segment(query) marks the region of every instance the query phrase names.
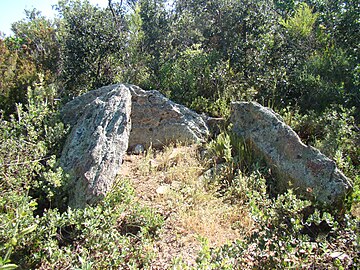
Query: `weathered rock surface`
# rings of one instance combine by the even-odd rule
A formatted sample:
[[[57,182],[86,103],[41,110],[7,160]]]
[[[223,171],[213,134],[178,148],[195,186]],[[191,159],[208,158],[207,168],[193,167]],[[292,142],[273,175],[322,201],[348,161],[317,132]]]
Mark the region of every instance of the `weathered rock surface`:
[[[111,187],[122,162],[123,155],[126,153],[131,125],[130,121],[131,107],[131,94],[127,86],[121,85],[113,85],[89,92],[77,98],[65,105],[61,113],[64,122],[71,125],[72,129],[65,144],[60,161],[60,165],[66,172],[70,174],[72,180],[69,184],[69,205],[73,207],[83,207],[87,204],[94,203],[107,193]]]
[[[303,144],[297,134],[288,126],[283,121],[280,116],[275,113],[270,109],[262,106],[254,102],[238,102],[232,104],[232,110],[230,120],[233,125],[233,131],[252,145],[256,151],[262,155],[277,175],[279,189],[283,190],[290,187],[296,192],[309,199],[314,200],[328,207],[341,207],[346,194],[351,190],[352,186],[351,182],[337,168],[335,162],[326,157],[316,149],[310,146]]]
[[[110,189],[121,164],[123,156],[127,149],[142,152],[137,149],[152,146],[156,148],[161,147],[171,142],[179,141],[184,142],[198,142],[203,141],[209,136],[209,130],[203,118],[199,115],[185,107],[172,102],[157,91],[145,91],[134,85],[116,84],[91,91],[75,99],[64,106],[61,113],[63,121],[72,127],[61,156],[60,164],[64,170],[70,174],[72,179],[70,185],[69,206],[82,207],[89,203],[95,202]]]
[[[132,95],[132,129],[130,134],[129,147],[131,149],[140,144],[146,148],[151,145],[156,148],[161,147],[171,142],[179,141],[184,142],[200,142],[205,140],[209,135],[209,130],[203,118],[199,115],[184,106],[175,103],[166,98],[159,92],[155,90],[145,91],[138,87],[133,85],[128,85]]]

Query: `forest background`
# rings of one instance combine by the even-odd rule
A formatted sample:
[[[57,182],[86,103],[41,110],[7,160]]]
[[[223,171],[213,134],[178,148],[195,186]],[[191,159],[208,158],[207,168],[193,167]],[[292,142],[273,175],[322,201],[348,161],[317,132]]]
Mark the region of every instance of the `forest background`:
[[[84,265],[73,252],[67,253],[68,245],[51,237],[65,227],[79,237],[80,230],[76,229],[84,215],[66,209],[66,198],[60,196],[66,187],[66,177],[56,163],[68,129],[59,119],[59,111],[66,102],[88,91],[113,83],[131,83],[146,89],[157,89],[169,98],[198,112],[217,117],[227,118],[231,101],[256,101],[275,110],[294,128],[305,143],[311,144],[336,161],[338,166],[354,182],[354,190],[346,200],[346,209],[334,215],[357,223],[360,192],[360,138],[359,134],[360,112],[360,4],[358,0],[310,0],[306,1],[284,0],[216,0],[212,1],[194,0],[146,0],[110,1],[106,9],[91,5],[88,1],[60,0],[54,8],[59,12],[56,18],[48,19],[36,10],[28,10],[24,19],[12,25],[13,36],[0,37],[0,92],[1,126],[0,167],[1,187],[0,210],[1,216],[0,239],[3,244],[0,249],[0,269],[16,262],[24,268],[50,265],[60,258],[73,264]],[[142,226],[159,226],[151,214]],[[87,215],[94,217],[99,209],[95,207],[88,210]],[[104,212],[108,204],[113,206],[112,198],[101,207]],[[354,224],[341,227],[354,231]],[[118,265],[129,263],[130,258],[123,259]],[[131,261],[138,266],[146,262]],[[126,192],[119,197],[127,197]]]

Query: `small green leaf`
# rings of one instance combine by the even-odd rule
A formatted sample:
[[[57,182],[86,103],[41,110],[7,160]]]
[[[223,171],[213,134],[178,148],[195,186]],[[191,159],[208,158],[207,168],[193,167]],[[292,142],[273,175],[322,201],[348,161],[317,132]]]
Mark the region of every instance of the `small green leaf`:
[[[16,269],[18,266],[14,264],[5,264],[7,265],[0,266],[0,270],[7,270]]]
[[[37,228],[37,227],[36,223],[35,225],[33,225],[25,229],[20,232],[20,235],[23,236],[32,232]]]

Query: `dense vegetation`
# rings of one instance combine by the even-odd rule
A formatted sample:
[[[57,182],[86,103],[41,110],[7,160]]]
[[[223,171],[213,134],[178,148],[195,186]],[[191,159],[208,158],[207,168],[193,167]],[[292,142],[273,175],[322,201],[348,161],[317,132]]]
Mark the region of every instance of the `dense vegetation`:
[[[65,102],[83,93],[101,86],[119,82],[136,84],[145,89],[157,89],[170,98],[199,112],[227,118],[230,102],[236,100],[254,100],[275,110],[293,127],[307,144],[313,145],[335,160],[338,166],[354,182],[354,191],[349,195],[342,211],[329,213],[312,206],[309,214],[309,203],[296,197],[291,191],[278,197],[270,192],[271,179],[264,165],[253,157],[247,147],[238,143],[226,131],[208,145],[210,153],[227,164],[224,175],[206,188],[216,187],[219,198],[248,206],[253,218],[260,226],[246,241],[238,241],[213,250],[206,245],[199,255],[197,269],[228,269],[249,267],[280,268],[359,268],[358,233],[360,210],[360,42],[360,2],[356,0],[240,0],[189,1],[144,0],[110,1],[106,9],[91,5],[88,1],[60,0],[55,7],[59,15],[51,20],[35,10],[26,12],[26,18],[12,25],[13,36],[0,36],[0,139],[0,269],[30,268],[53,269],[103,269],[107,268],[136,269],[149,267],[154,256],[151,245],[164,221],[162,216],[136,202],[132,186],[124,178],[103,202],[85,209],[68,209],[65,189],[67,179],[57,162],[68,128],[61,123],[58,111]],[[178,270],[186,267],[184,262],[178,261],[173,264]],[[344,252],[329,259],[328,250]]]

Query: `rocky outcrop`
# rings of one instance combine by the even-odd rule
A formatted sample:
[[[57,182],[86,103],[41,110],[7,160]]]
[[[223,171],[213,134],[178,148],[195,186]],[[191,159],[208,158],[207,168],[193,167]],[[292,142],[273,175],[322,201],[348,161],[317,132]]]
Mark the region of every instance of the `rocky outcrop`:
[[[335,162],[326,157],[316,149],[310,146],[303,144],[295,132],[288,126],[283,121],[280,116],[275,113],[270,109],[253,102],[239,102],[232,104],[230,122],[233,123],[233,131],[251,144],[256,151],[264,157],[268,164],[277,175],[278,187],[281,191],[287,188],[293,188],[295,192],[309,199],[314,200],[325,206],[341,206],[347,193],[351,190],[352,186],[351,182],[337,168]]]
[[[122,158],[127,149],[139,154],[151,145],[156,148],[161,147],[171,142],[200,142],[205,140],[210,133],[203,118],[199,115],[185,107],[171,101],[157,91],[145,91],[134,85],[117,84],[100,88],[89,92],[67,103],[61,111],[61,115],[64,122],[72,127],[71,132],[67,139],[60,161],[62,168],[72,176],[69,185],[69,205],[75,207],[81,207],[96,201],[110,189],[122,162]]]
[[[198,142],[205,141],[209,135],[209,126],[213,126],[212,130],[217,133],[224,124],[224,120],[203,117],[185,107],[171,101],[157,91],[145,91],[134,85],[115,84],[91,91],[77,98],[65,105],[61,113],[63,121],[72,127],[61,156],[60,165],[71,177],[69,184],[69,205],[75,207],[83,207],[88,204],[95,202],[109,191],[121,166],[123,156],[128,149],[138,154],[151,145],[156,148],[161,147],[171,142]],[[279,189],[293,188],[298,194],[328,206],[341,205],[346,195],[352,188],[352,184],[336,167],[335,162],[329,159],[317,150],[302,143],[296,133],[282,121],[281,117],[271,110],[253,102],[233,103],[230,121],[233,125],[233,131],[250,143],[257,152],[263,156],[277,176]]]
[[[209,130],[203,118],[199,115],[184,106],[175,103],[171,101],[156,90],[149,91],[145,91],[136,86],[130,85],[129,88],[132,95],[132,129],[130,134],[129,147],[131,150],[137,145],[142,145],[146,148],[151,145],[156,148],[161,147],[169,143],[178,141],[183,142],[198,142],[205,141],[209,135]]]
[[[77,98],[65,105],[61,113],[64,122],[72,126],[71,132],[68,137],[64,147],[60,161],[60,164],[64,171],[70,174],[71,178],[68,188],[69,192],[69,205],[73,207],[81,207],[95,202],[109,191],[122,162],[122,159],[128,147],[128,143],[131,126],[130,120],[131,108],[131,94],[127,86],[121,85],[113,85],[89,92]]]

